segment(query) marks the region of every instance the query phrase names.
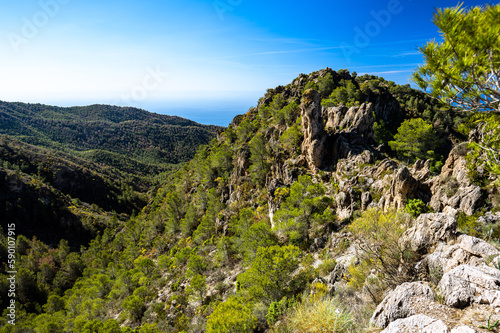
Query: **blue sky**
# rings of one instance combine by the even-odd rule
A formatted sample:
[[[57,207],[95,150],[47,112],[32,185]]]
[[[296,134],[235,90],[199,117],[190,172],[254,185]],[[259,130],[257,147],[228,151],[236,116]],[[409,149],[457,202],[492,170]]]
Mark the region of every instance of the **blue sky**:
[[[422,60],[416,49],[440,34],[431,21],[435,7],[456,6],[458,1],[395,0],[383,1],[323,1],[199,0],[132,1],[128,0],[66,0],[14,1],[0,0],[0,100],[44,103],[58,105],[76,105],[98,103],[139,106],[157,112],[175,110],[175,105],[202,109],[207,100],[217,103],[230,102],[240,108],[253,106],[266,89],[288,83],[301,73],[308,73],[326,67],[379,75],[401,84],[408,83],[409,74]],[[484,2],[464,1],[466,7],[484,4]]]

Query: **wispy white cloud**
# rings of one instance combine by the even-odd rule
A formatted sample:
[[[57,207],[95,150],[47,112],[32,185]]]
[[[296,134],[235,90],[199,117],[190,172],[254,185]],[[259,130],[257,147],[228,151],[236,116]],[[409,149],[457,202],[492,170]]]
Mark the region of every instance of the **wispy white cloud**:
[[[383,68],[396,67],[402,68],[400,67],[415,67],[422,64],[416,63],[410,63],[402,64],[396,63],[394,64],[383,64],[379,65],[363,66],[352,66],[352,68],[357,70],[360,69]]]
[[[414,52],[405,52],[393,55],[392,57],[404,57],[408,56],[421,55],[421,53],[417,51],[412,51]]]
[[[332,46],[328,47],[322,47],[306,48],[298,49],[278,50],[268,51],[249,53],[236,54],[218,57],[203,58],[203,60],[215,60],[232,59],[249,57],[258,56],[269,55],[282,54],[303,53],[307,52],[324,51],[329,50],[340,49],[345,48],[342,46]],[[200,58],[196,59],[192,58],[188,60],[201,60]],[[189,59],[184,59],[187,60]]]
[[[278,44],[289,44],[302,45],[313,46],[317,46],[317,43],[313,43],[312,40],[296,38],[268,38],[256,37],[254,38],[250,38],[249,40],[253,41],[269,43]]]
[[[374,72],[370,72],[370,74],[375,75],[384,75],[391,74],[408,73],[413,71],[411,70],[391,70],[393,71],[388,71]]]

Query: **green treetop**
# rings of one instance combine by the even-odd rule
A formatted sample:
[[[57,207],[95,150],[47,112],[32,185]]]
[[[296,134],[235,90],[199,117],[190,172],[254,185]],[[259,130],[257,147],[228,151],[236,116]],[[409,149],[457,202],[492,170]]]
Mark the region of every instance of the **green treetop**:
[[[500,5],[491,6],[482,7],[474,7],[467,11],[459,6],[452,8],[438,9],[434,17],[433,21],[440,30],[443,38],[443,42],[431,41],[419,49],[424,56],[425,64],[417,68],[413,75],[414,82],[424,89],[430,89],[432,95],[452,104],[473,111],[491,111],[500,112]]]
[[[407,159],[409,163],[417,159],[425,159],[434,157],[434,153],[433,149],[441,143],[434,130],[432,125],[420,118],[406,119],[398,129],[393,141],[389,141],[389,146],[400,156]]]

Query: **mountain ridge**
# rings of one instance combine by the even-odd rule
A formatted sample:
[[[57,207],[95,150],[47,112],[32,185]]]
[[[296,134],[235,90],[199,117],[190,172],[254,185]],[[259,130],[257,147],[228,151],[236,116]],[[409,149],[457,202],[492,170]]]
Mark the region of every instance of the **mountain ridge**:
[[[65,149],[84,158],[90,158],[94,161],[112,165],[121,168],[121,164],[113,164],[114,159],[109,156],[110,152],[119,153],[123,159],[135,160],[140,163],[157,167],[157,173],[166,168],[170,169],[169,165],[185,162],[194,155],[195,147],[200,144],[207,144],[221,127],[202,125],[186,119],[175,116],[160,115],[139,109],[96,104],[91,106],[66,108],[36,104],[0,102],[0,134],[10,135],[27,143],[38,145],[48,148]],[[142,172],[138,168],[134,172]]]
[[[208,144],[220,127],[202,125],[179,117],[155,114],[140,109],[101,105],[67,108],[37,104],[0,102],[0,173],[3,179],[0,208],[4,213],[0,218],[1,225],[5,227],[9,223],[22,223],[25,227],[25,235],[29,237],[35,236],[49,244],[54,245],[64,238],[74,244],[86,244],[114,219],[125,220],[132,214],[139,211],[146,205],[150,190],[193,155],[198,145]],[[77,234],[70,230],[81,230]]]
[[[199,124],[193,121],[177,116],[164,115],[133,107],[125,107],[103,104],[93,104],[85,106],[79,106],[63,107],[47,105],[39,103],[7,102],[0,100],[0,111],[13,106],[23,111],[31,111],[32,114],[40,115],[41,119],[44,116],[39,114],[44,112],[45,116],[53,114],[55,117],[57,114],[68,116],[68,120],[73,119],[75,115],[85,118],[90,118],[93,120],[107,120],[116,123],[131,120],[142,120],[151,118],[172,125],[189,125],[198,126]],[[98,114],[94,110],[99,110]]]

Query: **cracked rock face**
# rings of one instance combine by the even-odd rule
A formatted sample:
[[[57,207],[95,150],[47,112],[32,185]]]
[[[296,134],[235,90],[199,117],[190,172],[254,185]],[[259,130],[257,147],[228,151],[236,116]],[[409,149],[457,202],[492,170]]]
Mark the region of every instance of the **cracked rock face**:
[[[423,260],[419,262],[417,270],[421,268],[425,269],[432,278],[436,279],[437,276],[444,274],[461,265],[465,264],[478,267],[486,265],[485,261],[489,258],[492,258],[500,256],[500,251],[490,244],[483,240],[467,235],[460,235],[457,239],[456,243],[452,244],[440,243],[434,252],[426,256]],[[435,283],[439,283],[438,279]]]
[[[326,109],[321,105],[321,97],[316,90],[309,90],[304,93],[304,97],[301,105],[302,129],[304,136],[302,144],[302,151],[311,170],[329,170],[341,158],[356,159],[361,163],[373,163],[373,158],[370,146],[373,139],[374,109],[371,103],[364,103],[359,106],[354,106],[349,109],[343,106],[334,107]]]
[[[359,106],[355,106],[348,108],[342,105],[335,107],[331,107],[327,109],[327,117],[326,128],[330,128],[336,132],[356,132],[364,138],[369,138],[373,137],[373,126],[374,122],[373,113],[373,103],[364,103]]]
[[[461,265],[444,274],[438,286],[438,288],[442,293],[446,305],[458,308],[463,308],[473,303],[480,304],[488,304],[494,307],[500,307],[500,270],[486,266],[476,267],[469,265]]]
[[[427,316],[423,314],[417,314],[407,318],[399,319],[390,323],[386,329],[381,332],[386,333],[412,333],[416,332],[443,333],[449,333],[449,330],[447,326],[443,321],[432,318]]]
[[[454,328],[450,331],[449,327],[441,320],[430,317],[423,314],[419,314],[406,318],[397,320],[391,323],[382,333],[475,333],[477,331],[468,326],[462,325]]]
[[[429,184],[432,192],[432,197],[430,201],[430,206],[436,211],[443,211],[453,215],[459,210],[468,215],[472,215],[481,201],[482,196],[482,192],[480,187],[471,183],[467,176],[468,171],[466,158],[454,149],[450,153],[443,167],[439,176],[431,180]]]
[[[327,154],[327,137],[323,127],[323,122],[321,100],[320,95],[314,90],[309,90],[304,93],[304,101],[301,105],[302,123],[302,130],[304,134],[304,139],[302,145],[302,150],[306,158],[308,164],[311,169],[320,169],[325,167],[325,158]]]
[[[386,208],[393,207],[400,209],[404,208],[405,203],[407,199],[412,199],[420,185],[420,183],[412,176],[410,172],[406,167],[401,167],[397,172],[392,179],[390,187],[388,191],[384,196]]]
[[[435,295],[431,288],[428,286],[418,282],[413,282],[411,283],[407,282],[400,285],[387,296],[384,299],[378,306],[369,322],[378,327],[385,327],[390,323],[399,318],[405,318],[414,314],[414,310],[411,306],[411,298],[423,298],[429,301],[434,300]]]
[[[418,218],[414,226],[406,231],[401,238],[400,242],[409,247],[414,251],[418,251],[421,252],[441,241],[447,241],[453,238],[456,234],[457,224],[456,220],[452,217],[443,213],[430,213],[428,214],[421,214]]]

